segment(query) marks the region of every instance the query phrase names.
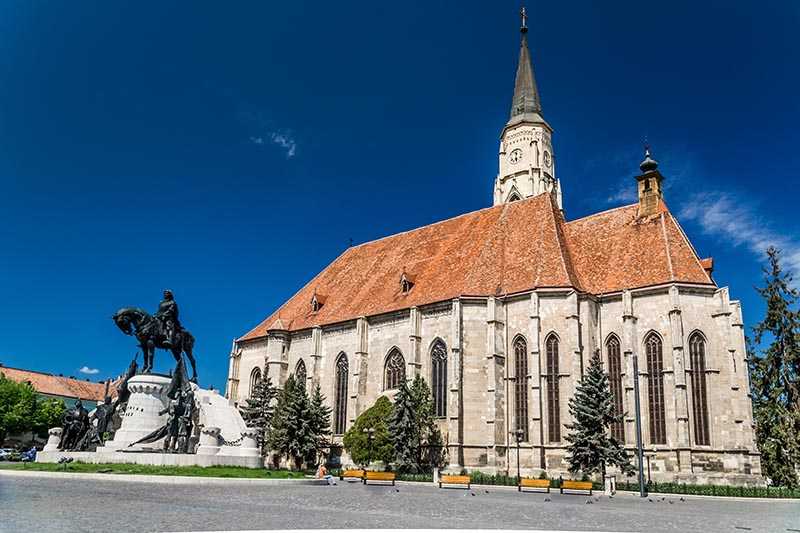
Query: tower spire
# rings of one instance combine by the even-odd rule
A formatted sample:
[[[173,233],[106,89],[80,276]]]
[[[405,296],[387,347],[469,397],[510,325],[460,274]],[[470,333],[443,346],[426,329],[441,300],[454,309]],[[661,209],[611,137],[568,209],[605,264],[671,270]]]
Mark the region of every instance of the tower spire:
[[[520,26],[521,40],[519,59],[515,82],[514,94],[511,107],[510,120],[521,115],[528,114],[536,114],[541,113],[541,106],[538,89],[536,83],[527,42],[527,34],[528,30],[526,9],[523,6],[520,11],[521,27]]]

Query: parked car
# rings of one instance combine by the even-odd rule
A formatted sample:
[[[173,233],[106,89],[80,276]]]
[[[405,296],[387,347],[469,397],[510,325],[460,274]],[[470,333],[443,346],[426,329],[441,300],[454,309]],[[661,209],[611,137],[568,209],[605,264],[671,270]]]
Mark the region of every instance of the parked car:
[[[10,460],[9,456],[16,452],[13,448],[0,448],[0,461],[5,461]]]

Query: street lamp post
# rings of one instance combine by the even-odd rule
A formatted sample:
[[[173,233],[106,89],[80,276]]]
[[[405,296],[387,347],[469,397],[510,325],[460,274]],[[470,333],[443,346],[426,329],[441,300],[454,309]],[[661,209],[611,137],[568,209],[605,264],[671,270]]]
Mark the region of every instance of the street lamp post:
[[[366,434],[368,441],[368,461],[367,468],[371,464],[373,447],[373,441],[375,429],[371,427],[369,428],[365,428],[361,431]]]
[[[517,476],[518,482],[521,478],[520,465],[520,446],[523,439],[524,433],[522,429],[517,429],[514,433],[516,438],[517,448]]]
[[[638,476],[640,497],[647,497],[647,491],[644,480],[643,463],[643,446],[642,439],[641,416],[639,385],[639,380],[638,359],[635,353],[632,354],[633,362],[635,409],[636,439],[638,462]]]

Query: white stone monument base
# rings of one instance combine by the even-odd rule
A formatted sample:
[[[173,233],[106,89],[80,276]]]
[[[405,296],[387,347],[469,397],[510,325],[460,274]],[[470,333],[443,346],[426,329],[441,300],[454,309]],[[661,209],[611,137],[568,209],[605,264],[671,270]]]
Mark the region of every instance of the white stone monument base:
[[[247,427],[238,411],[214,390],[202,389],[192,384],[198,416],[199,444],[195,454],[183,454],[167,453],[163,452],[163,438],[152,443],[130,446],[134,442],[165,425],[167,418],[165,414],[160,414],[168,404],[167,392],[171,378],[156,373],[132,376],[128,384],[131,394],[122,417],[121,426],[110,440],[93,452],[57,451],[62,428],[51,428],[47,447],[35,457],[37,462],[56,463],[63,457],[70,457],[77,462],[96,464],[114,463],[162,466],[237,466],[251,468],[264,468],[264,461],[257,444],[257,431]]]
[[[217,466],[233,466],[251,468],[264,468],[263,458],[259,456],[207,455],[187,454],[132,452],[108,451],[102,452],[65,452],[59,451],[37,453],[36,461],[44,463],[57,463],[63,457],[71,457],[76,462],[95,464],[131,464],[161,466],[198,466],[202,467]]]

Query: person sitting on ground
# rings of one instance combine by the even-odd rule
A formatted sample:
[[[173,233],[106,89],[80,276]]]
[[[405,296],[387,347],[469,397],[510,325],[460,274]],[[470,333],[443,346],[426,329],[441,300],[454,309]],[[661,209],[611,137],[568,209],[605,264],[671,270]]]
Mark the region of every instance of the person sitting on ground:
[[[332,475],[328,474],[328,472],[324,464],[325,463],[320,463],[316,475],[316,479],[325,479],[329,485],[336,485],[336,482]]]

